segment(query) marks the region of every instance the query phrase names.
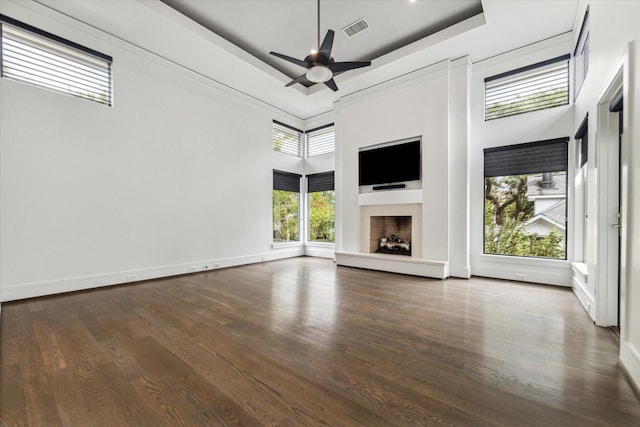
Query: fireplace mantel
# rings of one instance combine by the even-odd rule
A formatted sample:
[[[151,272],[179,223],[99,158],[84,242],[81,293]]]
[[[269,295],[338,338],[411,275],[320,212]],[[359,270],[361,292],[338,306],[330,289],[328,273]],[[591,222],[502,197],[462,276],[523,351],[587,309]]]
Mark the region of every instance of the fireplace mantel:
[[[422,204],[422,199],[423,189],[405,189],[403,190],[388,190],[365,193],[360,193],[358,197],[359,205],[361,206],[374,205],[386,205],[409,204]]]

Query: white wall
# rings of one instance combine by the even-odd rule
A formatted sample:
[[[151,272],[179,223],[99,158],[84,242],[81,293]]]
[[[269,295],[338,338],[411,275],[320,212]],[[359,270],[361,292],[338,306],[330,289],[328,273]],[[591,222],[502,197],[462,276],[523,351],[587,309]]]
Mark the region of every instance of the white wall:
[[[360,207],[358,199],[358,150],[362,147],[418,136],[422,137],[422,221],[423,238],[422,258],[447,262],[449,255],[448,173],[448,61],[422,70],[384,86],[378,90],[362,93],[344,98],[337,103],[335,109],[337,147],[336,151],[337,197],[337,251],[360,252]]]
[[[589,218],[588,230],[589,242],[588,258],[590,290],[605,290],[598,281],[603,275],[598,271],[597,246],[605,243],[598,241],[597,219],[599,199],[607,196],[608,188],[602,188],[599,167],[604,160],[598,156],[605,153],[598,149],[602,143],[602,129],[598,129],[598,124],[603,122],[598,116],[598,98],[610,82],[618,64],[622,61],[625,87],[624,113],[626,117],[623,141],[624,154],[622,161],[627,186],[623,196],[623,223],[622,254],[627,256],[622,261],[623,286],[622,293],[623,302],[621,321],[621,361],[637,385],[640,384],[640,266],[640,232],[638,228],[640,221],[640,174],[637,169],[640,164],[640,144],[639,113],[640,91],[637,86],[640,79],[640,27],[637,23],[640,16],[640,2],[616,1],[593,1],[582,3],[576,22],[576,38],[587,4],[590,9],[589,70],[582,89],[575,103],[574,129],[578,128],[585,114],[589,114]]]
[[[473,64],[471,77],[469,126],[470,210],[471,272],[475,275],[566,286],[571,286],[571,270],[569,261],[488,255],[483,254],[483,217],[484,205],[483,150],[487,148],[571,136],[573,128],[573,106],[569,105],[484,122],[484,82],[485,78],[572,52],[572,35],[562,35],[490,59]],[[567,255],[570,259],[572,252],[571,242],[568,242]]]
[[[216,88],[212,82],[44,8],[31,4],[28,10],[13,2],[3,2],[1,13],[111,55],[114,59],[114,107],[109,107],[1,78],[0,83],[0,266],[0,301],[187,272],[207,265],[212,268],[298,254],[303,250],[274,253],[271,248],[271,164],[263,160],[270,157],[273,118],[303,127],[300,121],[258,103],[254,104]]]

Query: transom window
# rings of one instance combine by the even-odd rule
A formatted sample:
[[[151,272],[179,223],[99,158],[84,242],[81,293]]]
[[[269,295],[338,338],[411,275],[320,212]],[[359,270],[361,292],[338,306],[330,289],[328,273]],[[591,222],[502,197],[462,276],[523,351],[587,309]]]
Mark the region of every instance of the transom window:
[[[111,57],[0,14],[2,47],[0,57],[1,73],[2,77],[59,92],[91,100],[106,105],[112,105]]]
[[[323,154],[331,153],[335,151],[335,129],[333,124],[328,125],[320,128],[310,130],[306,132],[306,139],[307,143],[306,152],[306,157],[311,157]]]
[[[303,136],[303,132],[285,124],[275,121],[273,123],[273,150],[298,157],[303,157],[303,151],[302,142]]]
[[[559,57],[490,77],[485,79],[485,121],[546,109],[569,104],[569,54]]]

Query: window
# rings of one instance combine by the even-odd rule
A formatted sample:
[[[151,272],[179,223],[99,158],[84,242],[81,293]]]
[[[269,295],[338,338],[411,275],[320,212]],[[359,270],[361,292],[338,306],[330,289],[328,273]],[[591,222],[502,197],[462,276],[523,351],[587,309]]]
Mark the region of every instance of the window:
[[[568,157],[568,137],[550,140],[492,148],[484,150],[484,253],[489,254],[566,259],[566,177]]]
[[[111,78],[111,57],[4,16],[0,15],[2,45],[0,59],[2,77],[63,93],[91,100],[106,105],[112,105]]]
[[[576,47],[574,51],[574,82],[575,92],[574,99],[577,97],[585,79],[588,71],[589,61],[589,7],[587,9],[578,38]]]
[[[308,240],[314,242],[335,242],[335,202],[334,179],[334,171],[307,175],[308,207],[308,221],[309,233]]]
[[[485,78],[485,121],[569,104],[569,54],[491,77]]]
[[[275,170],[273,170],[273,190],[272,195],[273,205],[273,241],[278,242],[299,241],[299,227],[300,185],[301,175]]]
[[[312,157],[318,155],[335,152],[335,126],[332,124],[319,128],[307,131],[306,136],[307,145],[306,152],[306,157]]]
[[[578,217],[583,218],[576,226],[576,232],[579,238],[578,240],[582,242],[582,259],[575,260],[586,262],[587,258],[588,200],[588,114],[583,120],[573,139],[580,143],[578,151],[576,150],[578,156],[577,161],[578,168],[575,176],[576,198],[576,209]]]
[[[273,150],[276,151],[300,157],[302,157],[302,138],[303,132],[299,130],[279,122],[273,121]]]

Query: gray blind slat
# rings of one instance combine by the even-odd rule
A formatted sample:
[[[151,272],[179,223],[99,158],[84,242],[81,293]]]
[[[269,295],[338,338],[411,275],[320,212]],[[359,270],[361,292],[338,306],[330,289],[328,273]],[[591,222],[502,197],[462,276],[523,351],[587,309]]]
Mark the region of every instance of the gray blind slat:
[[[300,183],[301,175],[293,173],[276,170],[273,170],[273,190],[279,190],[295,192],[300,192]]]
[[[589,8],[587,7],[574,53],[574,83],[575,90],[574,100],[578,95],[588,72],[589,60]]]
[[[312,192],[333,191],[335,186],[334,182],[335,180],[335,175],[334,171],[329,171],[331,172],[326,172],[308,175],[307,190],[308,192]]]
[[[485,79],[485,120],[489,120],[569,104],[569,80],[568,76],[569,64],[569,55],[560,57]]]
[[[273,126],[273,150],[299,157],[302,157],[302,132],[274,121]]]
[[[111,105],[111,58],[93,51],[89,49],[5,17],[1,15],[2,50],[2,77],[71,95],[89,99],[102,104]]]
[[[326,127],[313,131],[309,131],[307,134],[307,157],[311,157],[322,154],[330,153],[335,151],[335,128],[331,125],[330,127]]]
[[[519,175],[535,173],[566,171],[568,159],[568,143],[569,137],[562,138],[484,149],[484,176],[489,177]]]

